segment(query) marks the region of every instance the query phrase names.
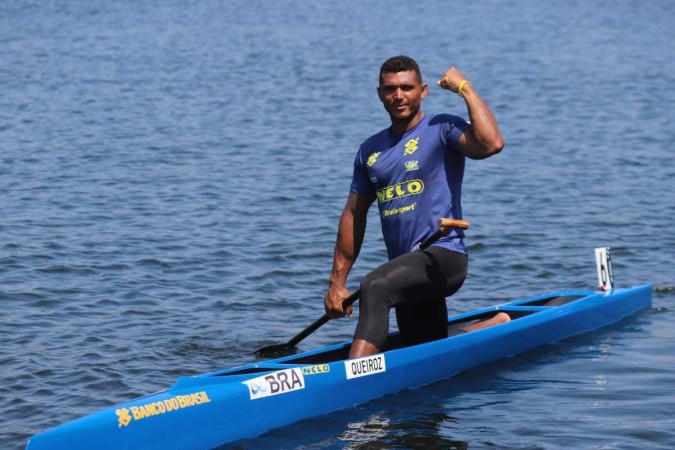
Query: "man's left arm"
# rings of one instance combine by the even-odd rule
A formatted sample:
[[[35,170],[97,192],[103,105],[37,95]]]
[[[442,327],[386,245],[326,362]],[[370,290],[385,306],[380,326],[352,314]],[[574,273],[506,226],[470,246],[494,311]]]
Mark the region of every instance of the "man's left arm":
[[[441,87],[459,94],[466,101],[471,126],[461,136],[459,142],[459,150],[466,156],[472,159],[484,159],[499,153],[503,148],[505,144],[496,120],[491,110],[477,93],[473,86],[456,68],[451,67],[437,83]]]

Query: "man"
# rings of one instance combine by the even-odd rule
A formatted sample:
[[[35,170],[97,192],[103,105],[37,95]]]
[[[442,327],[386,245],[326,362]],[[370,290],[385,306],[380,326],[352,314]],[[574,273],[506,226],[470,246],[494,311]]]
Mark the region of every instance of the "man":
[[[348,274],[359,253],[365,235],[367,212],[377,198],[383,234],[390,261],[369,274],[362,280],[359,319],[350,353],[350,359],[380,352],[387,336],[389,309],[394,306],[401,336],[405,344],[409,345],[447,337],[447,308],[444,299],[458,290],[464,281],[467,271],[467,255],[462,232],[453,231],[423,252],[410,252],[412,248],[435,230],[439,217],[461,218],[461,188],[466,157],[473,159],[484,159],[500,152],[505,144],[492,112],[479,96],[471,83],[455,68],[448,69],[437,83],[442,88],[458,94],[465,100],[471,124],[454,115],[425,115],[420,106],[429,91],[424,83],[417,63],[407,56],[396,56],[385,61],[380,69],[378,95],[391,120],[391,126],[367,139],[360,147],[355,160],[353,178],[347,202],[340,218],[329,287],[324,300],[326,312],[332,319],[352,314],[351,306],[344,310],[341,303],[349,294],[345,287]],[[506,321],[509,317],[504,314],[466,328],[466,332]]]

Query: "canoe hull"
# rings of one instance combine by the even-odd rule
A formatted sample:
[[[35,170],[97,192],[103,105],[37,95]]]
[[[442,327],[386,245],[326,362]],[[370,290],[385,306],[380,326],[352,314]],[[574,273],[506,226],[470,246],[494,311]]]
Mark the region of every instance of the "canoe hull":
[[[36,435],[27,443],[28,450],[67,449],[209,449],[305,419],[356,405],[390,393],[427,384],[475,367],[575,335],[607,326],[651,305],[651,285],[626,289],[615,289],[610,292],[561,292],[521,300],[449,318],[449,330],[504,310],[513,317],[512,322],[469,333],[460,333],[441,340],[411,347],[394,348],[368,358],[344,360],[349,342],[314,351],[197,376],[180,378],[170,389],[107,409]],[[395,333],[390,340],[395,343]]]

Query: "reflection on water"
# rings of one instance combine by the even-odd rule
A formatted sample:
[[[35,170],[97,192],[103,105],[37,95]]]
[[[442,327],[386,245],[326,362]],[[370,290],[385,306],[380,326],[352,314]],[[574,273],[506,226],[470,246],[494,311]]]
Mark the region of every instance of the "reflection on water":
[[[378,441],[388,434],[386,430],[390,424],[390,419],[378,413],[368,417],[365,421],[351,422],[347,424],[347,429],[336,438],[345,443],[346,448],[363,448],[359,446],[373,441]]]
[[[418,411],[414,414],[407,415],[398,410],[385,410],[371,415],[363,421],[351,422],[347,425],[347,430],[338,435],[338,440],[344,444],[344,448],[355,449],[415,448],[452,448],[461,449],[468,448],[468,443],[452,439],[452,431],[457,425],[458,420],[448,415],[442,411],[442,405],[429,405],[432,410],[438,408],[437,412]]]

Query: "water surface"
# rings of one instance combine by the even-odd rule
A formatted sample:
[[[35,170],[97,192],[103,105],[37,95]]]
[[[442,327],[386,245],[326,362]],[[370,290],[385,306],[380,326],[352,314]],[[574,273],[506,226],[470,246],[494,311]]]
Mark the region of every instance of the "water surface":
[[[653,284],[654,308],[614,326],[464,373],[451,379],[295,425],[237,444],[237,448],[662,448],[675,447],[674,332],[669,319],[675,297],[674,255],[675,177],[673,158],[675,96],[674,5],[669,2],[476,2],[450,8],[434,2],[373,1],[362,4],[287,1],[214,2],[9,2],[0,6],[0,346],[0,448],[20,448],[35,433],[102,408],[171,386],[175,378],[249,362],[254,349],[291,338],[320,315],[338,219],[349,188],[352,160],[360,142],[389,123],[375,95],[378,66],[389,56],[402,53],[416,57],[430,85],[451,65],[459,67],[493,108],[508,144],[503,153],[486,161],[468,162],[463,209],[472,226],[467,240],[471,253],[470,276],[461,291],[447,302],[452,313],[555,290],[595,288],[594,246],[611,246],[617,285]],[[351,285],[386,258],[376,216],[372,214],[363,251],[351,278]],[[355,320],[330,323],[303,342],[303,350],[350,339]],[[431,86],[425,110],[467,114],[460,98]]]

